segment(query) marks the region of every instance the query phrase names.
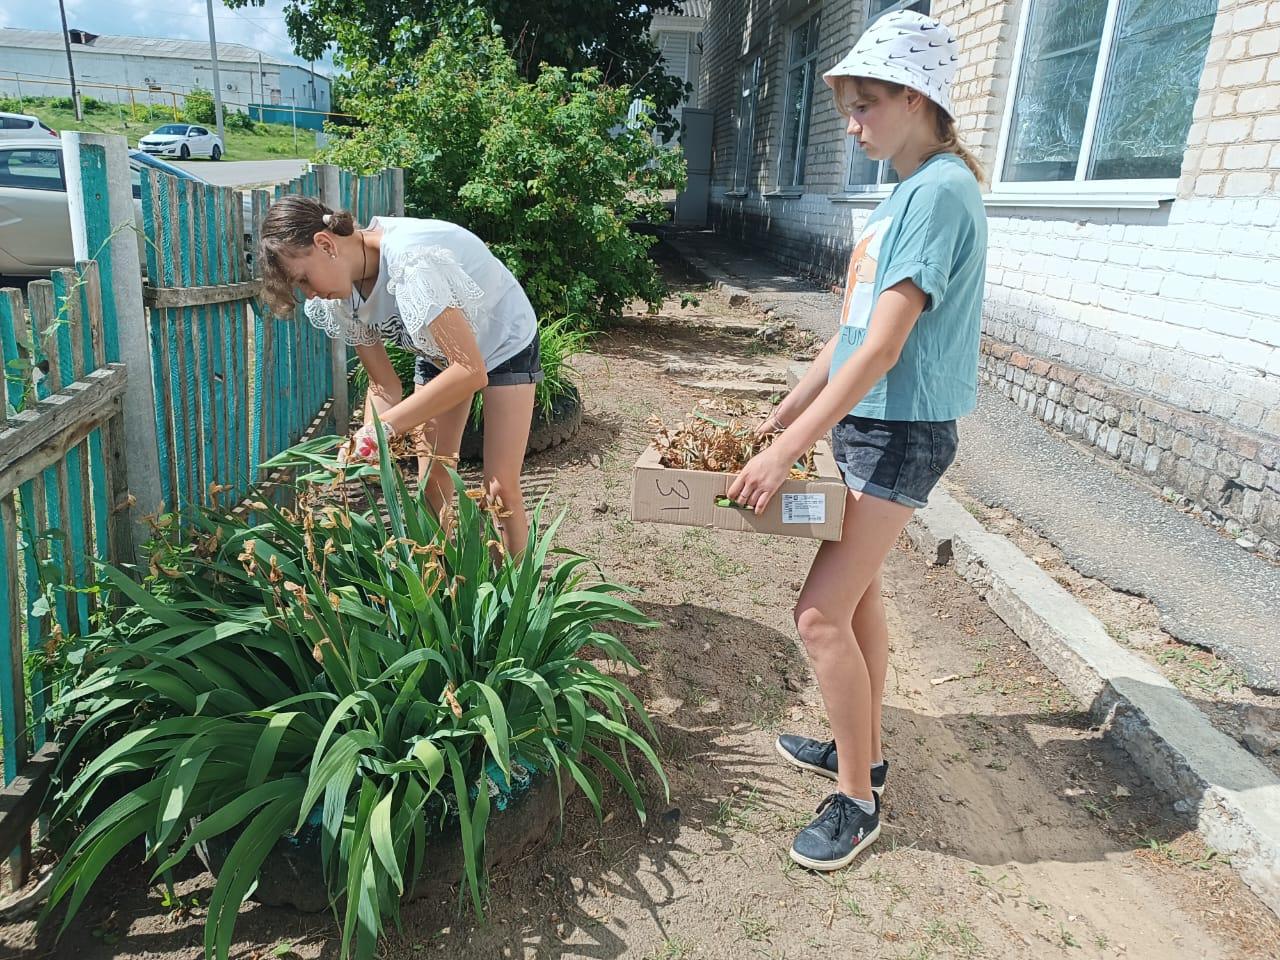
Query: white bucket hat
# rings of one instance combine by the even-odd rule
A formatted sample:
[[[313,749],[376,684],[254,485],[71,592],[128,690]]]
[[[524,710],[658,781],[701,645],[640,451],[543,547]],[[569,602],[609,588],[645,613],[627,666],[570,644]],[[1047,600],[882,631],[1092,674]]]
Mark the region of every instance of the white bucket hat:
[[[940,21],[914,11],[902,10],[887,15],[877,20],[862,33],[852,50],[834,67],[822,75],[829,87],[839,77],[859,77],[901,84],[924,94],[954,119],[955,115],[951,97],[951,88],[958,68],[959,46],[955,34]]]

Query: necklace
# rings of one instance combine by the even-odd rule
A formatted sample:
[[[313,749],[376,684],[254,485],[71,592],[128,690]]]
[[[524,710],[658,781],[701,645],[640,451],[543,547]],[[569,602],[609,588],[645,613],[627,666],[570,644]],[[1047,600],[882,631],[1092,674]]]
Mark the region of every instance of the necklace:
[[[360,287],[366,279],[365,275],[367,271],[367,247],[364,242],[364,235],[365,231],[362,228],[359,232],[361,241],[362,257],[362,269],[361,274],[356,284],[353,284],[351,298],[351,311],[354,318],[357,308],[355,301],[356,294],[359,293],[363,303],[365,296]]]

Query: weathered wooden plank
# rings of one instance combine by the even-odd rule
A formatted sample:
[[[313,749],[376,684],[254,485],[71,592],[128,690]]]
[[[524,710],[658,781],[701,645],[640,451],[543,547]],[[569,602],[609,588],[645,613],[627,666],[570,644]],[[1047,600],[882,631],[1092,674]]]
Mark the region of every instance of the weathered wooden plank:
[[[261,280],[249,280],[225,284],[184,287],[164,287],[144,286],[144,301],[150,306],[160,308],[188,307],[228,303],[251,300],[259,295],[261,288]]]
[[[28,835],[50,786],[52,774],[56,768],[61,748],[57,742],[50,742],[41,748],[20,770],[10,783],[0,791],[0,850],[9,849],[23,841],[24,834]]]
[[[34,362],[44,361],[48,368],[41,383],[47,390],[56,391],[65,385],[62,374],[59,353],[56,347],[56,312],[52,282],[47,280],[37,280],[28,285],[28,302],[30,310],[31,325],[34,335]]]
[[[23,360],[19,348],[20,333],[26,326],[25,307],[21,291],[14,288],[0,289],[0,373],[9,404],[17,408],[21,403],[29,377],[20,375],[18,366]]]
[[[87,559],[90,555],[91,535],[85,524],[90,517],[88,465],[82,445],[75,445],[67,451],[63,462],[57,465],[57,485],[64,538],[63,547],[66,583],[83,586],[87,583]],[[68,383],[80,381],[85,373],[84,353],[85,327],[81,296],[83,284],[77,271],[63,268],[53,271],[52,278],[58,315],[57,345],[62,369],[69,376]],[[68,601],[68,618],[63,625],[70,633],[79,634],[88,621],[88,596],[74,593]],[[37,704],[36,717],[43,715],[42,705]]]
[[[66,451],[79,442],[101,423],[119,413],[127,382],[126,370],[123,364],[114,364],[88,374],[85,378],[15,414],[0,433],[0,496],[34,478],[61,458]]]
[[[186,377],[187,323],[183,308],[167,308],[164,312],[166,317],[169,385],[169,403],[173,410],[172,454],[178,482],[169,508],[176,511],[191,502],[194,484],[191,474],[191,438],[190,385]],[[163,185],[170,211],[171,224],[161,249],[166,274],[172,276],[172,286],[184,284],[182,246],[182,206],[176,178],[165,176]]]
[[[89,454],[87,458],[93,506],[92,512],[93,556],[103,558],[115,555],[112,540],[109,506],[111,502],[104,445],[106,438],[105,430],[96,432],[89,437]],[[105,363],[105,345],[103,340],[102,309],[103,305],[99,271],[95,262],[82,260],[76,266],[83,279],[83,312],[87,334],[86,366],[89,371],[98,369]]]
[[[259,463],[269,458],[271,427],[273,413],[268,391],[264,389],[265,378],[272,372],[274,363],[273,334],[274,325],[268,309],[261,305],[255,305],[253,313],[253,335],[252,340],[254,349],[251,402],[251,451],[250,458],[251,476],[256,474]],[[261,226],[271,202],[272,194],[265,190],[254,190],[253,195],[253,212],[255,224],[255,236],[261,236]],[[274,195],[281,195],[278,186]]]

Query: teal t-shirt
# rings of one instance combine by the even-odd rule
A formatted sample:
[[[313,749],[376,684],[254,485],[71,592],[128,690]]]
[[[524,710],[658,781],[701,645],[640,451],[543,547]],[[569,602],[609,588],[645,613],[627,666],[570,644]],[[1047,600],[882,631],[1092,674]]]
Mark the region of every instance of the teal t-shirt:
[[[888,420],[946,421],[965,415],[976,407],[978,359],[987,244],[986,216],[977,181],[959,156],[945,152],[929,159],[895,189],[870,216],[850,258],[839,334],[830,369],[832,377],[865,341],[874,304],[883,290],[909,278],[927,297],[927,305],[906,340],[899,360],[852,411],[854,416]]]

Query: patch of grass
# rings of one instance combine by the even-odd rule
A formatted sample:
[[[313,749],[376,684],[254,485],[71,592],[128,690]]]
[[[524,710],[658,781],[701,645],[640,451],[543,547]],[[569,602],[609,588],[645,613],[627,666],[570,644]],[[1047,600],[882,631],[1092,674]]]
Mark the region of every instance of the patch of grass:
[[[752,914],[744,914],[738,917],[738,923],[745,937],[754,941],[765,941],[773,929],[772,924],[765,918]]]
[[[1070,948],[1079,948],[1080,944],[1071,932],[1064,925],[1059,924],[1059,938],[1063,946]]]
[[[753,787],[749,792],[734,794],[721,801],[717,808],[716,823],[721,828],[735,828],[755,833],[756,826],[752,815],[761,811],[761,803],[758,788]]]
[[[25,112],[36,116],[57,131],[82,131],[126,136],[131,147],[136,147],[138,140],[165,122],[183,122],[180,117],[155,115],[151,120],[145,108],[140,107],[136,115],[132,115],[128,104],[103,103],[104,108],[86,112],[83,121],[76,121],[73,109],[54,103],[60,98],[25,98]],[[296,150],[292,126],[256,123],[247,131],[225,126],[225,159],[233,161],[290,158],[311,159],[315,154],[315,131],[298,129]]]
[[[644,960],[683,960],[691,956],[692,946],[682,938],[668,938],[662,945],[644,956]]]

